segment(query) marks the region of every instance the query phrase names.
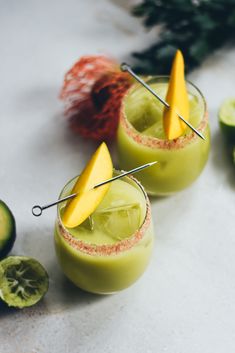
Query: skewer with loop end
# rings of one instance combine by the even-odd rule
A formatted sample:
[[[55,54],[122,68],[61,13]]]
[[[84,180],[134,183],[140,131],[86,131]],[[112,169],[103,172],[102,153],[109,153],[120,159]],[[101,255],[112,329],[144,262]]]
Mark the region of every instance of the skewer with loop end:
[[[123,63],[120,65],[120,69],[124,72],[127,72],[137,81],[143,86],[153,95],[162,103],[165,107],[170,108],[170,105],[162,98],[142,79],[137,75],[127,63]],[[205,138],[203,134],[201,133],[195,128],[186,120],[178,113],[177,112],[178,117],[193,131],[202,139],[205,140]]]
[[[144,169],[152,166],[159,162],[155,161],[154,162],[150,162],[146,164],[140,166],[128,171],[125,171],[121,174],[99,183],[96,185],[91,189],[89,190],[95,189],[99,187],[114,181],[130,174],[133,174],[140,171]],[[79,193],[74,193],[72,194],[67,196],[49,204],[47,204],[43,206],[37,205],[33,206],[32,210],[32,214],[37,217],[41,216],[41,215],[44,210],[56,205],[60,203],[71,199],[77,196],[78,194]]]

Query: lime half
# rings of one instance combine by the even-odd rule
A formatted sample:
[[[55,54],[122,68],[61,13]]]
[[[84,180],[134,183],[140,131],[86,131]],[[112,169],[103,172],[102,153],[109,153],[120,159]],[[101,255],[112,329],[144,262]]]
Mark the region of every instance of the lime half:
[[[47,291],[49,286],[49,282],[48,275],[44,268],[39,262],[32,258],[20,256],[10,256],[0,262],[0,298],[9,306],[20,308],[27,307],[31,306],[35,304],[44,296]]]
[[[230,98],[226,100],[225,100],[222,104],[219,111],[219,120],[222,131],[226,138],[228,142],[235,143],[235,98]]]
[[[0,201],[0,259],[3,258],[9,253],[13,246],[16,236],[16,228],[14,216],[8,206],[1,200]]]

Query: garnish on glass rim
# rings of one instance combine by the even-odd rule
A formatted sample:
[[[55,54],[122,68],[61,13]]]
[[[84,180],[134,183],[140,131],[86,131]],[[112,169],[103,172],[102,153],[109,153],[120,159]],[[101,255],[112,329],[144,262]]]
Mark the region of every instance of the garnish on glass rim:
[[[123,173],[112,178],[104,181],[94,186],[93,189],[97,188],[104,185],[130,174],[133,174],[144,169],[152,166],[160,162],[156,161],[154,161],[137,167],[133,169],[128,171],[124,171]],[[33,206],[32,210],[32,214],[37,217],[42,215],[43,210],[44,210],[51,207],[56,205],[62,202],[73,198],[78,195],[75,193],[65,197],[54,202],[43,206],[37,205]]]
[[[143,80],[137,75],[136,74],[127,63],[122,63],[120,66],[121,70],[125,71],[123,72],[128,72],[131,76],[143,86],[158,99],[161,103],[165,105],[166,108],[170,108],[170,105],[163,99]],[[195,128],[177,112],[178,117],[192,130],[202,139],[205,140],[205,138],[202,133],[201,133]]]

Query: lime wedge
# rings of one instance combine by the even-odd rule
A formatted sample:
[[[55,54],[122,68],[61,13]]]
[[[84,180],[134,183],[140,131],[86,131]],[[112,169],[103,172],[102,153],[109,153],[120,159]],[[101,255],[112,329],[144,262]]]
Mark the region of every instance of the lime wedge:
[[[139,228],[141,216],[140,211],[140,206],[137,202],[132,204],[128,204],[99,210],[94,213],[93,216],[95,224],[104,232],[116,240],[121,240],[130,236]]]
[[[229,98],[224,101],[221,106],[219,110],[219,120],[221,128],[222,131],[224,135],[228,142],[235,142],[235,98]]]
[[[0,262],[0,298],[9,306],[20,308],[27,307],[31,306],[35,304],[44,296],[48,289],[49,285],[48,274],[40,263],[34,259],[28,257],[18,256],[9,256]]]

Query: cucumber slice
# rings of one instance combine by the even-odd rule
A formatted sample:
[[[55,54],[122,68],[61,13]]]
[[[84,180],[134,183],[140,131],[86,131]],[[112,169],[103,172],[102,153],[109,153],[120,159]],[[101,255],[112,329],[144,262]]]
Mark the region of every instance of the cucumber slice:
[[[49,286],[49,280],[47,272],[39,262],[32,258],[20,256],[10,256],[0,262],[0,298],[9,306],[17,308],[22,308],[31,306],[35,304],[40,301],[47,291]]]
[[[11,211],[5,203],[1,200],[0,201],[0,259],[1,259],[9,253],[13,246],[16,236],[16,231],[15,220],[13,215]]]
[[[229,98],[223,102],[219,110],[219,120],[221,129],[224,135],[228,142],[233,143],[235,143],[235,98]]]

